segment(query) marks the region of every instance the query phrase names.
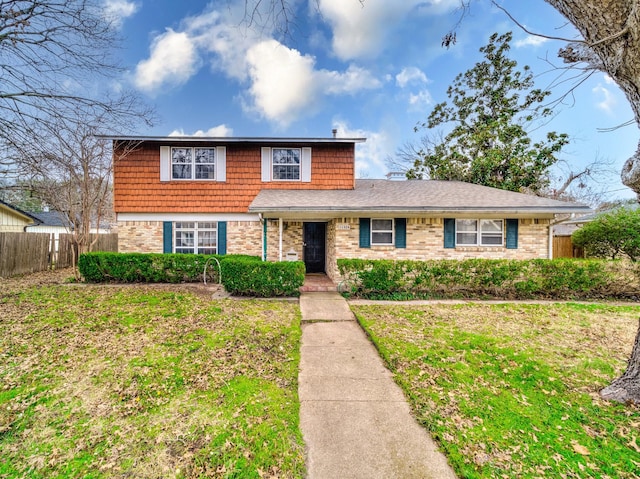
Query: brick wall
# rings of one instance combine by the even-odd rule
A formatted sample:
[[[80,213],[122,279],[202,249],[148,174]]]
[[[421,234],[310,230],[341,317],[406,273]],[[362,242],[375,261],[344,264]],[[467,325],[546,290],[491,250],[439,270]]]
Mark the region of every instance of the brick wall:
[[[227,254],[244,254],[262,257],[262,224],[258,221],[255,222],[227,221]]]
[[[119,247],[119,252],[163,253],[163,221],[158,221],[118,221]],[[262,227],[260,221],[252,222],[228,221],[227,226],[227,254],[244,254],[262,256]]]
[[[303,259],[303,222],[283,221],[283,244],[282,249],[284,261],[286,253],[292,250],[297,253],[299,261]],[[267,226],[267,261],[279,261],[279,226],[278,221],[269,220]]]
[[[375,246],[364,248],[359,248],[359,218],[342,218],[335,221],[331,228],[335,237],[335,257],[327,264],[327,273],[336,282],[339,278],[335,259],[341,258],[388,259],[407,259],[411,260],[483,258],[488,259],[535,259],[548,257],[548,236],[549,220],[532,220],[524,219],[519,222],[518,249],[509,249],[502,247],[466,247],[444,248],[444,231],[443,220],[439,218],[411,218],[407,220],[407,248],[402,249],[391,246]]]
[[[163,253],[163,223],[160,221],[120,221],[118,224],[118,248],[119,252],[127,253],[131,252],[148,253]]]

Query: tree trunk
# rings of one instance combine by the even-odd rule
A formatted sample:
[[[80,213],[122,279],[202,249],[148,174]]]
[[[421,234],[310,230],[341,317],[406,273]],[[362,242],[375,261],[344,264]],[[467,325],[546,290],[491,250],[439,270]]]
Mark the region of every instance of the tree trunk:
[[[637,126],[640,125],[640,0],[545,0],[571,22],[582,35],[586,43],[572,43],[560,50],[559,55],[567,63],[585,63],[592,68],[602,71],[610,76],[624,92],[632,108]],[[622,182],[636,192],[640,196],[640,145],[633,156],[627,160],[621,173]]]
[[[639,327],[630,357],[628,363],[627,368],[623,374],[610,385],[601,390],[600,394],[603,399],[620,402],[625,404],[632,403],[640,406],[640,322]]]

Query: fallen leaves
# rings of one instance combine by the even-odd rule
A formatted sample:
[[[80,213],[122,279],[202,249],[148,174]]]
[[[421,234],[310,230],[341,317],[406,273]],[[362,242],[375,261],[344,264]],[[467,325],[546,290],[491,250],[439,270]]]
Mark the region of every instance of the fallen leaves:
[[[589,450],[584,446],[574,441],[572,441],[572,446],[574,451],[579,454],[585,456],[589,456],[590,454]]]

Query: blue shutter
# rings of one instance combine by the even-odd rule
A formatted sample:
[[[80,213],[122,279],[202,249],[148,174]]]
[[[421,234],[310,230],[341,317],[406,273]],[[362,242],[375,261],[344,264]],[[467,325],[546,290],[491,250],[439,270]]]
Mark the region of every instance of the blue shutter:
[[[173,251],[172,223],[172,222],[166,220],[163,224],[163,253],[172,253]]]
[[[360,248],[370,248],[370,218],[360,218],[359,229],[359,244]]]
[[[395,222],[395,248],[406,248],[406,218],[396,218],[394,224]]]
[[[506,219],[506,249],[518,249],[518,229],[519,219]]]
[[[451,218],[444,218],[444,248],[455,248],[455,219]]]
[[[218,222],[217,226],[218,228],[218,234],[217,253],[220,255],[225,255],[227,251],[227,222]]]

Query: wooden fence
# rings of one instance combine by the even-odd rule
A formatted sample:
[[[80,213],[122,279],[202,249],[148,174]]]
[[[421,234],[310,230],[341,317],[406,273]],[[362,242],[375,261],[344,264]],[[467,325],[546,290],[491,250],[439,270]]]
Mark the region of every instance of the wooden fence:
[[[19,233],[0,233],[0,277],[6,277],[57,268],[71,267],[75,262],[75,249],[73,243],[73,236],[69,234],[60,234],[57,243],[53,233]],[[91,251],[118,251],[118,234],[100,234]],[[92,240],[96,238],[93,234]]]
[[[584,258],[584,252],[582,248],[577,247],[573,245],[572,241],[571,236],[554,236],[553,241],[553,258]]]

